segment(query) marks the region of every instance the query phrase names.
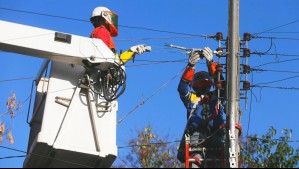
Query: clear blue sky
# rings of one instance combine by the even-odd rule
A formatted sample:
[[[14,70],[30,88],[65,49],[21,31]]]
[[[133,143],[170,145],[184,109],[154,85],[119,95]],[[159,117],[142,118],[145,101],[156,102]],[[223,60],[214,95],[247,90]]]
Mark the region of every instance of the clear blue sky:
[[[164,84],[180,72],[188,62],[163,63],[157,64],[143,61],[169,61],[186,59],[188,55],[180,54],[178,50],[165,47],[164,43],[168,43],[191,48],[208,46],[214,50],[219,46],[216,40],[197,37],[190,37],[190,35],[213,35],[221,31],[226,38],[228,31],[228,1],[210,0],[189,0],[185,1],[177,0],[132,0],[128,1],[114,0],[97,0],[91,1],[81,0],[71,1],[45,0],[41,1],[35,0],[20,1],[16,0],[0,0],[0,19],[7,21],[89,37],[93,27],[88,21],[93,9],[98,6],[105,6],[119,14],[119,36],[114,39],[118,50],[126,50],[130,47],[137,44],[146,44],[152,46],[152,52],[137,56],[135,62],[130,61],[127,65],[127,87],[125,92],[119,99],[118,119],[122,118],[145,99],[149,97]],[[299,14],[298,9],[299,1],[293,0],[258,0],[240,1],[240,38],[245,31],[265,37],[275,37],[281,39],[273,39],[272,44],[269,38],[253,39],[248,44],[252,52],[264,52],[268,51],[269,55],[250,55],[249,64],[253,67],[269,71],[254,72],[248,77],[252,84],[259,84],[263,86],[269,86],[289,88],[299,88],[298,79],[299,70],[298,66],[299,60],[298,48],[299,42]],[[284,128],[293,129],[293,140],[299,140],[298,113],[298,102],[299,90],[268,88],[252,88],[253,96],[249,91],[248,109],[245,109],[245,100],[240,101],[241,109],[243,113],[241,120],[245,136],[249,125],[250,127],[249,134],[265,134],[270,126],[274,126],[279,132]],[[128,116],[117,128],[117,146],[127,146],[127,141],[134,135],[134,131],[149,124],[153,126],[155,131],[161,135],[168,134],[173,137],[173,141],[180,139],[186,122],[186,112],[177,92],[177,85],[179,81],[180,74],[157,93],[141,107]],[[5,80],[30,77],[35,77],[42,63],[42,59],[8,53],[0,51],[0,113],[6,112],[5,103],[12,92],[16,92],[18,101],[23,102],[21,111],[11,124],[16,143],[10,146],[6,139],[0,145],[24,151],[27,150],[28,137],[30,128],[26,122],[28,103],[27,99],[30,94],[32,79],[6,82]],[[22,167],[24,158],[13,158],[11,159],[0,159],[0,167]],[[0,149],[0,157],[25,155],[22,153],[4,149]],[[77,19],[82,21],[38,15],[32,13],[45,14]],[[207,70],[202,59],[195,69],[200,70]],[[119,155],[126,153],[126,149],[119,149]],[[16,12],[12,10],[28,11],[33,13]],[[276,55],[274,54],[294,55],[288,56]],[[262,66],[258,66],[267,63],[273,63]],[[12,9],[6,11],[2,8]],[[245,59],[240,61],[245,64]],[[280,81],[286,78],[290,79]]]

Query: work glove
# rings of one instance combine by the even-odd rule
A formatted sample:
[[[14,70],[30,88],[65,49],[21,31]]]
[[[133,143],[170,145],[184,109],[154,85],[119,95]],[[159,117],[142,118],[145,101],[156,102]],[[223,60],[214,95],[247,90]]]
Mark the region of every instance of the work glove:
[[[201,51],[196,50],[192,50],[189,55],[189,59],[188,66],[191,67],[195,67],[195,65],[200,59],[200,53],[199,52]]]
[[[213,61],[213,54],[212,50],[208,47],[206,47],[202,50],[202,54],[207,60],[209,62]]]
[[[142,54],[144,52],[150,52],[151,51],[151,47],[149,46],[143,45],[145,44],[139,44],[141,45],[132,46],[130,49],[131,51],[138,54]]]

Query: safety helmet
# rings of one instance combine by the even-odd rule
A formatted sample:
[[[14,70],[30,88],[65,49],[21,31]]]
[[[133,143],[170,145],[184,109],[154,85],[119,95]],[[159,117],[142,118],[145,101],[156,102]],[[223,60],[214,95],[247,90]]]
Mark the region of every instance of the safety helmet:
[[[213,86],[214,82],[213,78],[209,75],[209,73],[204,71],[200,71],[200,72],[195,73],[191,83],[191,86],[195,91],[201,89],[201,88],[205,88]]]
[[[109,10],[108,8],[104,7],[96,7],[93,11],[90,20],[93,23],[95,20],[95,18],[100,17],[104,18],[107,22],[109,26],[111,35],[112,36],[114,37],[118,35],[118,15],[115,13]]]

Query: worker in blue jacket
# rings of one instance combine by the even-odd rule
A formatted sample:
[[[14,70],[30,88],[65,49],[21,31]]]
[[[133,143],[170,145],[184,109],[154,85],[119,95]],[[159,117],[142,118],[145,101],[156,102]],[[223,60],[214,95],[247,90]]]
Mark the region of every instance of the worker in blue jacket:
[[[213,91],[210,91],[214,85],[214,81],[217,80],[217,74],[216,69],[217,63],[213,61],[213,54],[210,48],[206,47],[201,51],[192,51],[189,56],[189,61],[187,66],[182,76],[178,86],[178,91],[181,99],[183,103],[187,110],[187,123],[181,143],[178,154],[178,158],[181,162],[185,162],[185,139],[186,133],[191,139],[191,144],[198,144],[198,146],[202,148],[206,148],[207,152],[202,151],[198,153],[196,157],[202,159],[201,161],[205,158],[218,158],[220,151],[209,153],[209,149],[211,150],[223,146],[224,142],[224,135],[223,131],[224,121],[224,111],[225,101],[218,98],[217,90]],[[195,74],[195,68],[196,64],[199,60],[205,58],[208,66],[208,71],[200,71]],[[221,95],[223,98],[224,93],[221,91]],[[203,166],[203,163],[198,164]]]

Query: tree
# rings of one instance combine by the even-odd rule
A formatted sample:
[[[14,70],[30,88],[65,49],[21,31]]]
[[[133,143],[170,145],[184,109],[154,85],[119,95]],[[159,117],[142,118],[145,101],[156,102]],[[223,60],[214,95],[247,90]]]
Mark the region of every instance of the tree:
[[[274,139],[274,137],[277,133],[275,128],[271,127],[266,135],[262,135],[260,139],[257,134],[251,137],[247,141],[243,141],[242,146],[240,162],[241,167],[258,168],[292,168],[297,167],[299,158],[299,148],[295,150],[288,144],[292,141],[290,139],[292,135],[292,130],[284,129],[282,131],[283,136],[279,137],[279,139]]]
[[[152,127],[149,125],[141,130],[137,131],[138,137],[129,140],[129,144],[131,148],[129,154],[124,157],[119,157],[122,164],[118,167],[141,168],[181,168],[181,163],[177,160],[176,156],[177,152],[177,149],[173,142],[169,142],[168,136],[164,137],[165,138],[160,137],[152,131]]]
[[[20,102],[18,105],[16,99],[16,94],[14,93],[12,93],[10,97],[7,100],[6,105],[7,111],[3,112],[5,113],[0,114],[0,144],[3,140],[3,136],[7,136],[8,139],[10,144],[13,144],[14,142],[13,136],[12,133],[12,127],[10,127],[11,122],[18,112],[20,107]]]

